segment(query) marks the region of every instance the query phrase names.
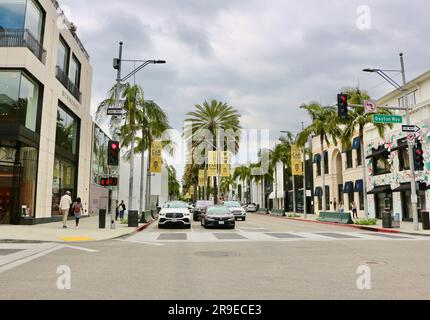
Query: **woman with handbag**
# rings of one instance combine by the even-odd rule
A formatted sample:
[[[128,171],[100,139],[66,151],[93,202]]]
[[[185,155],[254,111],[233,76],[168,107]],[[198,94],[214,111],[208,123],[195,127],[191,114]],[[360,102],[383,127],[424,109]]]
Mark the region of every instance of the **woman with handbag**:
[[[83,209],[82,203],[80,198],[77,198],[76,202],[73,205],[73,212],[75,217],[76,223],[76,229],[80,228],[79,227],[79,220],[80,220]]]

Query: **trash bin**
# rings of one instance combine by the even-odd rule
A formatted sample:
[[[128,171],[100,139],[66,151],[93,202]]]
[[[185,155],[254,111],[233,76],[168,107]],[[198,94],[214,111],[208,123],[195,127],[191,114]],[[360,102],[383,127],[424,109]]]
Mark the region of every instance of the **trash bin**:
[[[128,227],[138,227],[138,211],[136,210],[129,210],[128,213]]]
[[[391,229],[393,226],[392,227],[393,218],[391,212],[392,211],[385,211],[382,216],[382,220],[383,228]]]
[[[430,216],[429,212],[422,212],[422,222],[423,230],[430,230]]]
[[[104,209],[100,209],[99,212],[99,228],[101,229],[105,229],[106,225],[106,210]]]

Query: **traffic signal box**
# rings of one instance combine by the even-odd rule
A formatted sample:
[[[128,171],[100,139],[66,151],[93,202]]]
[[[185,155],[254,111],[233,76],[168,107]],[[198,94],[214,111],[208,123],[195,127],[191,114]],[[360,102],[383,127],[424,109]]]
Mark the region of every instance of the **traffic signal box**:
[[[421,142],[417,142],[416,146],[414,149],[414,160],[415,170],[418,171],[423,171],[424,169],[425,164],[424,163],[424,153]]]
[[[113,166],[117,166],[119,165],[120,145],[118,141],[109,141],[108,146],[108,165]]]
[[[338,94],[338,104],[337,102],[338,110],[338,114],[341,119],[346,119],[348,116],[348,96],[345,94],[344,94],[340,93],[342,94]]]
[[[100,181],[100,185],[103,187],[118,186],[118,178],[116,177],[111,177],[107,178],[101,178]]]

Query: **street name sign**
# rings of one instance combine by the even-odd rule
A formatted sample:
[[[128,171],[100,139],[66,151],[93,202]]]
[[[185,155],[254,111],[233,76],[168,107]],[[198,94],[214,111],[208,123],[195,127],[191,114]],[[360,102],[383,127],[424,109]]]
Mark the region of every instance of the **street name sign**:
[[[403,118],[402,116],[392,115],[379,115],[375,114],[374,116],[373,114],[373,123],[378,124],[391,123],[395,124],[399,124],[403,123]]]
[[[122,115],[123,113],[123,109],[112,108],[107,110],[107,115],[110,116]]]
[[[420,131],[422,129],[415,125],[403,125],[402,127],[402,131],[406,133],[415,133]]]

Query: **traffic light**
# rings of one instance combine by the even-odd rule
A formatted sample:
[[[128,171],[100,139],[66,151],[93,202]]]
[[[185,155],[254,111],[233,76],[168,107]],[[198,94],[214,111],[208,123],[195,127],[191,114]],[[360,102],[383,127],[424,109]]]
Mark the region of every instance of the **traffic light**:
[[[120,147],[119,142],[115,141],[109,141],[108,148],[108,165],[113,166],[117,166],[119,165],[119,161]]]
[[[118,186],[118,178],[116,177],[110,177],[108,178],[100,178],[100,185],[103,187]]]
[[[414,159],[415,171],[423,171],[424,169],[424,154],[421,142],[417,142],[416,146],[414,149]]]
[[[338,104],[337,102],[338,110],[338,114],[341,119],[346,119],[348,116],[348,96],[345,94],[341,94],[338,94]]]

